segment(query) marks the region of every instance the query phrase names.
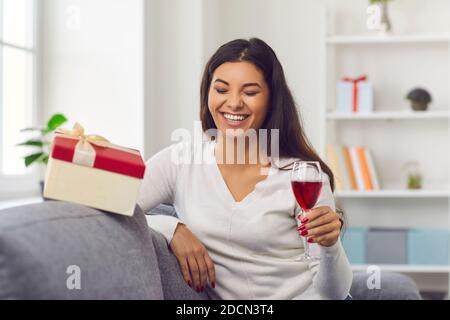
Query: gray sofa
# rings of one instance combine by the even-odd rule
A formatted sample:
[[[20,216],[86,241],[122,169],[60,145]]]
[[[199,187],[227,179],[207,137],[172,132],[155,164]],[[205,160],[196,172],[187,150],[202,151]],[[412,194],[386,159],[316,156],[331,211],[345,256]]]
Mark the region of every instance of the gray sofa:
[[[79,205],[56,201],[48,201],[43,203],[11,208],[0,211],[0,299],[186,299],[191,300],[208,299],[205,293],[199,294],[185,284],[176,259],[168,249],[167,242],[161,234],[147,227],[144,212],[137,206],[133,218],[107,213]],[[355,273],[351,293],[354,299],[421,299],[417,288],[409,278],[398,274],[382,274],[381,290],[367,290],[365,273]],[[152,211],[152,214],[174,214],[173,207],[161,206]]]

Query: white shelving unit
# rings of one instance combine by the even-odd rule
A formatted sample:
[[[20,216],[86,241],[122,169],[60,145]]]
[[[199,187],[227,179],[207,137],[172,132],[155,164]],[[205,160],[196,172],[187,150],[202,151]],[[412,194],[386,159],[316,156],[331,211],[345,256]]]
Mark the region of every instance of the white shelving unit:
[[[450,267],[441,265],[377,265],[382,271],[389,272],[412,273],[424,273],[428,274],[429,273],[448,274],[450,271]],[[364,271],[368,269],[371,265],[354,265],[353,268],[354,271]]]
[[[377,190],[375,191],[366,192],[364,191],[341,191],[335,193],[338,198],[343,199],[345,198],[349,199],[354,198],[395,198],[423,198],[427,199],[436,198],[450,199],[450,191],[434,190],[416,190],[418,191],[410,190]]]
[[[337,200],[346,213],[349,220],[349,226],[366,227],[422,228],[433,227],[450,228],[450,34],[413,34],[378,36],[373,34],[353,35],[335,35],[329,25],[323,41],[323,59],[325,63],[322,72],[322,89],[323,96],[321,112],[322,118],[321,128],[324,133],[321,140],[321,156],[325,156],[327,143],[367,146],[372,150],[380,181],[381,190],[373,191],[340,191],[335,193]],[[335,112],[336,83],[342,76],[357,76],[367,73],[375,88],[375,111],[369,114],[343,114]],[[438,183],[430,183],[422,190],[412,190],[393,188],[388,186],[403,184],[399,163],[414,160],[418,157],[426,164],[422,168],[425,177],[442,178]],[[421,277],[439,277],[434,283],[447,283],[446,290],[450,289],[450,264],[445,266],[439,265],[378,265],[384,271],[399,272]],[[432,94],[437,105],[432,104],[429,110],[424,112],[411,112],[405,100],[401,105],[407,90],[415,86],[425,86]],[[354,270],[365,271],[370,265],[353,265]],[[399,72],[385,69],[398,67]],[[411,70],[415,68],[419,71],[415,75]],[[399,96],[389,99],[396,94],[396,88]],[[416,53],[423,52],[423,58]],[[326,21],[334,21],[327,16]],[[429,61],[439,61],[438,65]],[[404,141],[410,136],[412,141]],[[352,221],[357,221],[356,225],[352,225]],[[376,99],[382,94],[381,100]],[[430,218],[424,217],[425,212]],[[386,60],[392,54],[392,59]],[[405,73],[410,68],[411,73]]]
[[[370,44],[404,44],[411,43],[415,44],[420,43],[440,43],[445,42],[450,40],[450,34],[419,34],[411,35],[413,34],[397,35],[378,35],[368,34],[366,35],[340,35],[330,36],[326,39],[327,44],[340,45]]]
[[[436,111],[432,112],[425,112],[419,113],[415,112],[374,112],[370,114],[344,114],[331,112],[326,115],[327,119],[336,121],[341,120],[405,120],[428,120],[426,119],[442,120],[446,121],[450,120],[450,112],[446,111]]]

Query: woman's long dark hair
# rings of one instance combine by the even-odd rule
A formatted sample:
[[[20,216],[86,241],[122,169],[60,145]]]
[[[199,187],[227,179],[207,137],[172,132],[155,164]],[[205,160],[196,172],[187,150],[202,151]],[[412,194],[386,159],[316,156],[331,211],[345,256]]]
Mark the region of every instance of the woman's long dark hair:
[[[202,77],[200,96],[201,101],[200,108],[200,115],[203,131],[217,127],[216,126],[208,107],[208,95],[214,71],[222,64],[228,62],[249,61],[262,71],[266,82],[269,88],[270,96],[269,106],[267,115],[261,129],[266,129],[270,132],[271,129],[279,129],[279,157],[297,158],[307,161],[318,161],[322,169],[329,177],[332,190],[334,190],[334,175],[330,169],[326,164],[317,154],[308,140],[303,130],[294,100],[285,78],[283,69],[275,53],[270,46],[263,41],[257,38],[251,38],[250,40],[240,39],[231,41],[221,46],[214,54],[207,63]],[[268,138],[268,146],[271,145],[269,133]],[[270,146],[268,152],[270,156]]]

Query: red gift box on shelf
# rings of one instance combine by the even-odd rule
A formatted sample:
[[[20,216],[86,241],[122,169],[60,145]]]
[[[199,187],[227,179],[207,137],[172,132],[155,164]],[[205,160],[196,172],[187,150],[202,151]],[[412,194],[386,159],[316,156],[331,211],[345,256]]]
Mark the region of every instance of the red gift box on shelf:
[[[139,151],[118,146],[111,143],[106,139],[97,135],[85,135],[83,127],[77,123],[72,130],[57,129],[53,142],[46,172],[44,192],[44,197],[52,199],[76,203],[102,210],[129,216],[133,215],[139,191],[140,185],[145,173],[145,164]]]

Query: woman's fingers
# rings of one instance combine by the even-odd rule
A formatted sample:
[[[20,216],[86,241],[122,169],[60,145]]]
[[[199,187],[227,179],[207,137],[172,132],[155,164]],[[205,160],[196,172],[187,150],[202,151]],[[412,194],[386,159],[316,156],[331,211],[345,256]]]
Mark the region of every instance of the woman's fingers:
[[[197,292],[200,292],[201,286],[201,281],[199,272],[199,268],[195,256],[191,255],[189,255],[188,258],[187,258],[190,271],[194,284],[194,290],[195,288]]]
[[[214,265],[205,247],[184,224],[178,224],[169,246],[171,250],[177,258],[185,281],[198,292],[202,292],[209,277],[212,288],[214,288],[215,284],[215,274]]]
[[[338,218],[333,215],[326,214],[319,217],[314,220],[311,221],[304,224],[305,228],[309,230],[320,226],[328,224],[332,222]]]
[[[336,243],[338,238],[340,234],[340,231],[334,231],[332,232],[322,236],[316,237],[318,238],[313,237],[313,238],[308,239],[308,242],[313,243],[318,243],[321,245],[326,246],[330,246]]]
[[[210,284],[213,289],[215,288],[216,278],[215,272],[215,268],[214,264],[212,260],[209,256],[207,252],[204,256],[205,261],[208,273],[208,277],[210,282]]]
[[[303,223],[307,223],[316,219],[321,216],[326,214],[331,210],[329,207],[323,206],[324,207],[320,207],[312,209],[306,212],[304,216],[300,215],[298,217],[301,221]]]
[[[334,222],[310,229],[306,229],[303,235],[305,236],[317,238],[327,234],[336,231],[338,228],[339,230],[340,222],[338,226],[338,224]]]
[[[198,292],[203,292],[204,287],[207,283],[209,277],[210,284],[212,288],[215,288],[216,277],[215,276],[215,269],[214,264],[207,252],[202,254],[194,255],[192,254],[187,256],[187,258],[182,258],[178,259],[178,260],[184,280],[188,283],[188,285],[194,289]]]
[[[338,215],[328,207],[327,206],[316,208],[306,213],[306,219],[301,220],[302,224],[297,229],[300,235],[308,238],[308,242],[313,243],[318,243],[324,246],[332,246],[338,239],[340,234],[341,222]]]
[[[205,284],[207,283],[207,268],[203,254],[196,256],[196,260],[199,268],[200,284],[200,292],[203,292]]]
[[[187,284],[191,287],[192,287],[192,279],[190,275],[189,269],[188,262],[186,258],[179,258],[177,257],[183,277]]]

